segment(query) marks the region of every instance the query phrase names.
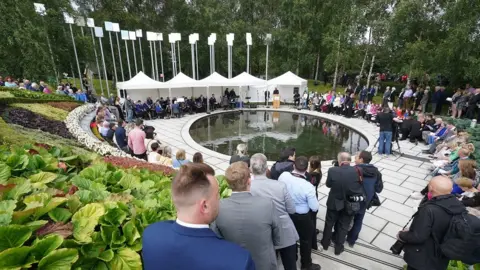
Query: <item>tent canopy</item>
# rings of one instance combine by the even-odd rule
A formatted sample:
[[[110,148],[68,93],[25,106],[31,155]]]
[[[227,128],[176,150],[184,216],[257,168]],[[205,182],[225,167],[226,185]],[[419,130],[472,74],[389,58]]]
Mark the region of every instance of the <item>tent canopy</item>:
[[[231,79],[229,79],[230,83],[230,85],[237,86],[242,86],[261,85],[265,85],[266,83],[266,81],[264,80],[251,75],[245,72],[242,73]]]
[[[198,81],[194,79],[193,79],[181,72],[180,72],[173,78],[165,83],[161,88],[179,88],[196,87],[200,87],[205,86]]]
[[[139,73],[129,80],[124,82],[117,82],[117,89],[133,90],[144,89],[157,89],[162,88],[164,87],[164,83],[154,80],[149,77],[141,71]]]
[[[284,74],[270,80],[268,82],[269,85],[278,85],[299,86],[306,85],[308,81],[298,76],[290,71],[289,71],[285,73]]]
[[[232,82],[230,80],[216,72],[213,73],[207,77],[197,82],[204,85],[205,86],[233,86]]]

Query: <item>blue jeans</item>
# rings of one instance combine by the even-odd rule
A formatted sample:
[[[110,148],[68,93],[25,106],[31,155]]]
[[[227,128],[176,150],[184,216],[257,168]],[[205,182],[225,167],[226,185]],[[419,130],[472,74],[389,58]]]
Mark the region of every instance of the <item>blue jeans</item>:
[[[133,121],[133,110],[129,109],[131,110],[127,110],[127,122],[129,122],[129,123]]]
[[[355,215],[353,221],[353,225],[347,235],[347,242],[352,245],[355,244],[358,239],[360,231],[361,231],[364,217],[365,216],[365,212],[366,208],[362,209],[357,213]]]
[[[381,131],[379,135],[379,140],[378,153],[381,154],[387,154],[387,155],[391,154],[392,133],[391,131]]]

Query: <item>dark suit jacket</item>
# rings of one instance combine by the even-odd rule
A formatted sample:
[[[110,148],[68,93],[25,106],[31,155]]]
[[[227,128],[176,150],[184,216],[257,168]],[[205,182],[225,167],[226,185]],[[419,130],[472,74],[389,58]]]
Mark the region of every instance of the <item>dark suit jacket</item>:
[[[345,199],[353,195],[364,195],[364,190],[362,184],[360,183],[358,174],[354,167],[347,165],[337,167],[333,167],[328,170],[328,174],[326,182],[326,186],[330,188],[330,190],[327,201],[327,209],[338,211],[344,210]]]
[[[273,201],[269,198],[254,196],[249,192],[242,192],[240,193],[233,193],[231,197],[221,200],[220,203],[219,215],[212,225],[212,229],[220,236],[227,240],[238,244],[248,250],[251,254],[255,263],[256,269],[261,270],[277,270],[277,260],[274,247],[280,245],[280,225],[279,216],[275,208]]]
[[[143,261],[145,270],[155,270],[159,269],[172,270],[255,270],[255,266],[251,257],[248,251],[233,243],[218,238],[210,228],[200,229],[184,227],[173,221],[156,222],[148,226],[144,231],[142,240],[143,244]]]

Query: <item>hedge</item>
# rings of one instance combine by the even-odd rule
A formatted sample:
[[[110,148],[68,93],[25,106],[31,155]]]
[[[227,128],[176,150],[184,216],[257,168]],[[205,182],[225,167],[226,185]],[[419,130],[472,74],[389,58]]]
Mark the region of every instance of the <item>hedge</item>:
[[[472,120],[468,119],[457,119],[447,118],[448,120],[453,121],[453,123],[457,129],[458,130],[463,130],[467,131],[470,135],[469,140],[475,147],[474,156],[477,163],[480,167],[480,125],[477,124],[474,128],[470,127]]]

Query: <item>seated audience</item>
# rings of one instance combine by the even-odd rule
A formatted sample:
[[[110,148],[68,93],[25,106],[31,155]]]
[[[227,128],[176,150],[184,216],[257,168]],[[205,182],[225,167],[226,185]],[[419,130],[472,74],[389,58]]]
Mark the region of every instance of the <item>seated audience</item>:
[[[110,125],[108,121],[103,121],[103,123],[101,123],[101,125],[99,129],[99,131],[101,135],[104,139],[106,138],[108,131],[110,127]]]
[[[173,159],[172,164],[174,168],[180,168],[181,166],[186,164],[190,162],[190,161],[186,159],[186,153],[184,149],[178,149],[176,153],[176,157]]]
[[[423,204],[415,215],[408,229],[398,232],[397,239],[404,243],[404,259],[407,264],[407,269],[447,269],[450,260],[437,250],[438,239],[443,239],[449,227],[452,215],[460,214],[465,211],[465,207],[455,196],[450,194],[452,190],[452,182],[448,177],[442,176],[435,176],[430,182],[428,186],[429,199]]]
[[[115,134],[116,127],[115,123],[109,123],[109,128],[105,137],[106,141],[110,143],[113,143],[113,139]]]
[[[156,135],[155,131],[154,133],[155,128],[151,126],[148,126],[144,128],[145,135],[146,135],[144,143],[145,143],[145,147],[147,150],[147,154],[151,152],[151,145],[154,143],[156,143],[160,145],[162,144]]]
[[[214,176],[216,172],[209,166],[204,164],[193,163],[182,166],[172,182],[172,199],[176,209],[177,221],[162,221],[149,225],[144,231],[142,237],[142,252],[143,266],[145,270],[167,269],[184,270],[208,270],[224,269],[235,270],[255,270],[255,265],[248,251],[231,242],[220,239],[208,226],[216,219],[219,212],[219,188],[218,183]]]
[[[150,151],[148,154],[148,156],[147,161],[151,163],[159,163],[161,156],[158,152],[160,147],[158,143],[156,142],[152,142],[150,146]]]
[[[241,161],[245,162],[249,167],[250,165],[250,159],[248,155],[247,149],[247,145],[245,144],[238,144],[237,147],[236,154],[232,156],[230,160],[230,164],[235,163],[233,162]]]
[[[431,135],[428,137],[429,143],[430,145],[428,149],[422,151],[425,153],[433,154],[435,151],[437,146],[443,143],[443,142],[447,142],[447,143],[456,137],[456,129],[452,122],[448,121],[445,126],[441,127],[435,134]]]
[[[115,131],[115,140],[118,147],[122,150],[126,152],[128,152],[128,144],[125,127],[126,124],[127,123],[120,119],[118,122],[118,125]]]
[[[201,153],[200,152],[196,152],[193,156],[192,161],[194,163],[203,163],[204,161],[203,162],[203,157]]]
[[[479,192],[477,188],[473,185],[475,184],[474,180],[470,179],[466,177],[459,177],[455,182],[455,183],[462,191],[462,193],[460,194],[463,198],[462,199],[466,197],[467,198],[471,198],[475,196],[475,194]]]

